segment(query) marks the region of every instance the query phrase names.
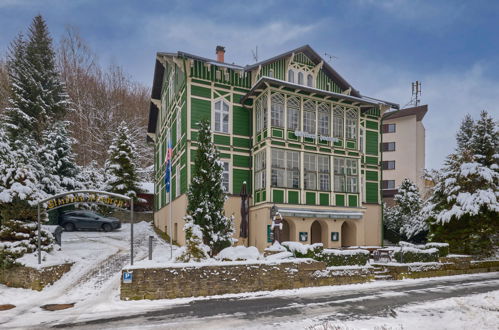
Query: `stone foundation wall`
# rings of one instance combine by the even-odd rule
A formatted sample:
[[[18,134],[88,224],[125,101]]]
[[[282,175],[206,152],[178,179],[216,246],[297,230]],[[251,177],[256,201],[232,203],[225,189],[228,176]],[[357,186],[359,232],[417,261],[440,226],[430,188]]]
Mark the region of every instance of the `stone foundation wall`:
[[[151,222],[152,222],[154,218],[154,214],[151,210],[151,212],[134,212],[134,223],[137,223],[142,221]],[[127,211],[115,210],[108,216],[114,217],[120,219],[122,223],[130,223],[130,212]]]
[[[469,274],[499,271],[499,260],[489,261],[475,261],[459,259],[460,260],[453,260],[450,258],[445,258],[444,263],[429,263],[426,265],[387,265],[383,266],[395,280],[401,280],[407,278],[421,278],[445,276]]]
[[[287,262],[272,264],[237,264],[218,266],[157,268],[147,269],[133,269],[133,283],[121,283],[121,300],[158,299],[166,299],[199,296],[219,295],[223,294],[273,290],[358,283],[368,282],[375,279],[371,268],[354,268],[341,270],[327,269],[324,262],[310,261],[296,263],[292,262]]]
[[[51,266],[38,269],[24,266],[14,266],[13,268],[5,269],[0,269],[0,283],[12,287],[31,289],[41,291],[46,286],[52,284],[61,278],[64,274],[70,270],[73,264],[62,264],[64,265]]]

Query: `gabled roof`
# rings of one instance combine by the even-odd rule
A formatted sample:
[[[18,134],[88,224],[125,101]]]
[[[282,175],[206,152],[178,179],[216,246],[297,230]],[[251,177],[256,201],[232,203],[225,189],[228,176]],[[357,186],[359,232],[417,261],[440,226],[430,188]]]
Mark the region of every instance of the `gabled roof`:
[[[416,116],[416,121],[421,121],[424,117],[428,110],[428,105],[422,105],[420,106],[402,109],[397,111],[393,111],[387,112],[383,115],[383,120],[387,120],[408,116],[412,116],[412,115]]]
[[[283,58],[291,56],[292,54],[303,53],[312,61],[316,64],[319,64],[322,60],[323,64],[322,68],[324,73],[337,83],[342,90],[346,90],[351,88],[351,95],[358,97],[361,96],[359,91],[357,90],[349,83],[336,71],[314,50],[308,44],[303,46],[302,46],[271,58],[245,67],[246,70],[249,71],[254,69],[261,65],[265,65],[276,61]]]

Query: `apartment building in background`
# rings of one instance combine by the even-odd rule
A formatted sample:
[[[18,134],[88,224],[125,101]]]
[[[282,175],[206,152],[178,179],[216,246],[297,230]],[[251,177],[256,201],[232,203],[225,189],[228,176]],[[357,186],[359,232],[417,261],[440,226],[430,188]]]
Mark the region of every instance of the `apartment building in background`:
[[[423,177],[425,165],[425,128],[423,124],[423,120],[428,110],[428,105],[415,106],[417,107],[406,108],[399,110],[386,112],[383,116],[382,128],[383,138],[381,149],[383,158],[382,163],[383,176],[382,183],[383,200],[389,205],[393,205],[393,197],[396,193],[400,185],[405,178],[409,179],[417,185],[422,196],[426,195],[427,185]]]

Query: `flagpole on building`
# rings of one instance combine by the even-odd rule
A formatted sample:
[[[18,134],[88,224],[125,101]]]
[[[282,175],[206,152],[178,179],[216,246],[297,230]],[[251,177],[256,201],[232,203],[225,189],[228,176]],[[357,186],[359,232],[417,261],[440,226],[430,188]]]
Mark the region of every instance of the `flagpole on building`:
[[[169,187],[169,200],[170,198],[169,205],[169,222],[170,222],[169,226],[170,246],[170,260],[172,260],[173,243],[172,238],[172,188],[171,184],[172,176],[172,156],[174,155],[170,155],[170,165],[168,169],[169,171],[169,178],[170,182]],[[172,141],[171,136],[171,129],[169,129],[168,134],[168,140],[169,138],[168,144],[168,148],[171,148]],[[170,149],[169,152],[173,152]]]

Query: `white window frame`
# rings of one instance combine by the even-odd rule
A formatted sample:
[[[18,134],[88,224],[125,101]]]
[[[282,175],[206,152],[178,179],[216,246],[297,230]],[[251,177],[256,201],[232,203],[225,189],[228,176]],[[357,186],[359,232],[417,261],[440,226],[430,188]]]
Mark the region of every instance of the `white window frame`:
[[[330,191],[330,185],[331,187],[330,178],[330,157],[327,155],[318,155],[317,159],[318,167],[318,190],[325,191]]]
[[[287,97],[286,103],[287,119],[287,129],[292,131],[299,130],[300,128],[300,113],[301,103],[300,98],[293,96],[289,96],[291,97]]]
[[[316,102],[311,100],[306,100],[303,104],[303,131],[304,131],[311,134],[316,134]],[[308,107],[309,104],[313,105],[311,106],[313,107]]]
[[[230,119],[231,107],[230,103],[224,98],[218,98],[213,101],[212,107],[213,111],[212,110],[213,116],[212,120],[213,124],[212,126],[214,132],[229,134],[231,130]],[[225,123],[224,115],[226,115],[227,120]],[[217,110],[217,104],[220,104],[220,106]],[[224,105],[228,107],[225,111]],[[219,114],[219,117],[217,121],[217,114]],[[216,126],[219,125],[219,127]]]
[[[181,109],[179,108],[177,108],[176,126],[176,139],[177,143],[179,141],[182,134],[181,129]]]
[[[345,113],[345,131],[346,139],[355,140],[357,139],[358,119],[358,113],[356,109],[349,108]]]
[[[339,138],[342,139],[344,138],[344,112],[343,108],[339,106],[335,106],[333,112],[333,137]]]
[[[177,198],[180,194],[180,165],[177,165],[175,171],[176,178],[175,181],[176,185],[175,190],[175,195]]]
[[[317,190],[317,154],[309,153],[304,153],[304,189],[307,190]]]
[[[284,128],[284,111],[285,99],[283,94],[279,93],[272,93],[271,96],[271,126],[276,127]]]
[[[255,191],[261,190],[266,188],[266,152],[267,151],[263,150],[255,154],[254,159],[255,165],[254,163],[255,173]]]
[[[327,103],[322,102],[318,106],[318,134],[325,136],[330,136],[330,117],[331,119],[330,105]]]
[[[220,160],[222,164],[222,170],[223,168],[222,177],[222,187],[224,188],[224,192],[227,194],[231,193],[230,192],[230,181],[231,177],[230,174],[231,170],[230,165],[230,161],[226,160]]]

